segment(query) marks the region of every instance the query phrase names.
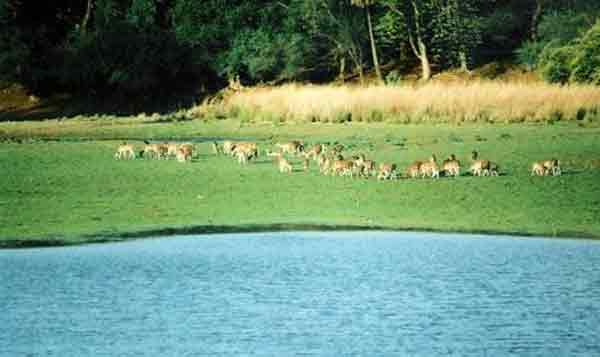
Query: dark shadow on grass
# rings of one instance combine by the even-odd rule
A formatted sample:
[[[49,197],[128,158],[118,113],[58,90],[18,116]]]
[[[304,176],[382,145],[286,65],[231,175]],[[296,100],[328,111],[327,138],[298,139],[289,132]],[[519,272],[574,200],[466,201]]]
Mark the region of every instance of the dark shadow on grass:
[[[551,236],[545,236],[533,233],[513,231],[475,230],[447,230],[413,227],[408,228],[383,226],[309,224],[292,224],[280,223],[278,224],[216,225],[204,225],[181,227],[164,228],[131,232],[124,232],[81,236],[74,240],[70,240],[58,238],[19,240],[8,240],[0,241],[0,249],[12,249],[42,247],[53,247],[118,242],[138,239],[159,238],[174,236],[222,234],[232,234],[301,231],[308,232],[363,231],[406,232],[422,232],[455,234],[478,235],[510,236],[517,237],[580,239],[600,239],[600,235],[577,231],[560,231]]]

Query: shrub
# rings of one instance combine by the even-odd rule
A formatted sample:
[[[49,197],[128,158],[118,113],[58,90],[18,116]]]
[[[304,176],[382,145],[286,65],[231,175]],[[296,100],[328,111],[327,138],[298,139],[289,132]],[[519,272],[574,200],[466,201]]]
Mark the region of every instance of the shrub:
[[[575,82],[586,83],[600,84],[600,20],[591,29],[584,34],[580,40],[578,40],[575,46],[575,54],[571,64],[571,80]]]
[[[570,46],[559,47],[557,48],[551,46],[547,46],[541,54],[539,64],[539,71],[544,79],[552,83],[560,83],[562,84],[567,83],[571,75],[571,67],[570,63],[572,60],[574,49]]]
[[[540,42],[526,41],[516,52],[517,62],[523,65],[530,71],[536,69],[540,55],[544,49],[545,45],[544,43]]]

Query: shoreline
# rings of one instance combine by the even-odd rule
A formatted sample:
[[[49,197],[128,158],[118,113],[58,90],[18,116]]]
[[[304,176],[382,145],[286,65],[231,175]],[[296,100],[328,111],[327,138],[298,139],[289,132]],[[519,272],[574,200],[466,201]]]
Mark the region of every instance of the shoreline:
[[[412,228],[377,226],[344,225],[308,224],[291,224],[279,223],[274,224],[224,225],[204,225],[184,227],[171,227],[156,229],[108,234],[88,235],[78,236],[73,241],[61,238],[51,239],[20,239],[0,241],[0,250],[78,246],[96,244],[116,243],[136,240],[180,236],[228,234],[263,233],[292,232],[296,231],[301,232],[350,232],[371,231],[390,232],[456,234],[498,236],[520,238],[559,239],[582,240],[600,240],[600,236],[583,232],[559,232],[551,236],[545,236],[541,234],[515,231],[471,230],[450,230],[426,228]]]

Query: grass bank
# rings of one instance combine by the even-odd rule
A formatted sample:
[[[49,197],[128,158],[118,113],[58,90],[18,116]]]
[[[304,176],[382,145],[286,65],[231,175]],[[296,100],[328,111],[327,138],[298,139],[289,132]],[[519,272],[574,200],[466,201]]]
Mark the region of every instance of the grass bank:
[[[238,117],[244,120],[254,121],[258,118],[271,121],[354,122],[431,123],[499,123],[554,122],[564,120],[600,121],[600,89],[596,86],[559,86],[538,82],[528,83],[475,80],[460,82],[431,82],[427,84],[400,84],[392,86],[378,85],[363,87],[348,85],[300,85],[292,84],[283,86],[246,88],[234,93],[227,93],[217,108],[228,117]],[[214,106],[205,108],[201,106],[196,109],[198,113],[210,113]]]
[[[157,118],[96,118],[62,121],[0,123],[0,135],[5,139],[0,145],[0,246],[53,245],[124,239],[157,234],[286,229],[343,228],[451,231],[600,238],[600,129],[592,123],[522,124],[478,124],[462,125],[440,124],[396,125],[385,123],[348,123],[344,124],[268,122],[250,124],[242,120],[199,120],[170,122]],[[468,155],[473,148],[501,165],[501,177],[469,177],[416,180],[404,179],[392,182],[322,176],[313,162],[308,173],[302,172],[300,160],[290,159],[296,168],[292,175],[279,174],[271,160],[264,156],[243,168],[230,158],[211,155],[209,141],[215,139],[256,140],[262,148],[271,148],[276,141],[301,139],[309,143],[324,142],[345,144],[348,155],[360,152],[377,161],[395,162],[402,172],[414,160],[427,158],[433,153],[442,158],[453,152],[462,162],[468,162]],[[141,148],[142,139],[194,141],[199,155],[190,164],[148,160],[116,161],[113,157],[115,148],[124,138]],[[529,168],[532,161],[551,157],[561,158],[565,174],[560,177],[529,177]]]

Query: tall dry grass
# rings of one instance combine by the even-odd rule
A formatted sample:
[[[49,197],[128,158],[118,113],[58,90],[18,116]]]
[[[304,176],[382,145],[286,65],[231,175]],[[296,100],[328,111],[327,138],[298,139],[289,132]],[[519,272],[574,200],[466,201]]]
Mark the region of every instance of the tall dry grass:
[[[280,120],[334,121],[359,121],[438,122],[468,122],[472,121],[499,122],[547,121],[595,118],[600,117],[600,87],[588,86],[558,86],[542,83],[507,83],[488,81],[461,83],[431,83],[422,85],[374,86],[296,85],[292,84],[275,87],[263,87],[247,88],[225,96],[216,106],[222,111],[234,116],[273,118]]]

